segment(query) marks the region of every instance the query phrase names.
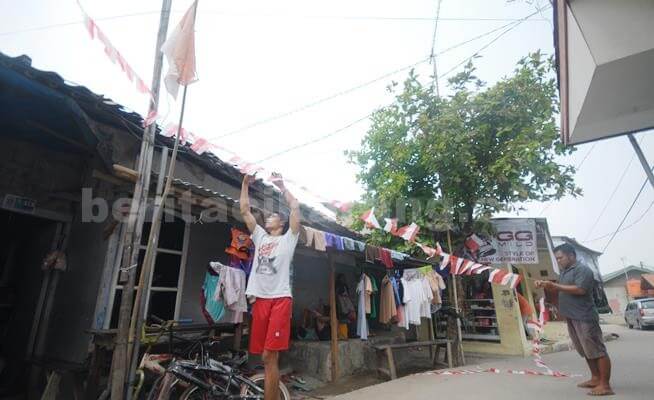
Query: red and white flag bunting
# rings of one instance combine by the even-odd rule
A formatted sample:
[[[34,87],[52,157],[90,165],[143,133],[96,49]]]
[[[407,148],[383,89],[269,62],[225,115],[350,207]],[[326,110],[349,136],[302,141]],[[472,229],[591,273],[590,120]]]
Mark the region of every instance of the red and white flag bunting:
[[[364,213],[361,217],[362,220],[366,223],[366,227],[371,228],[381,229],[381,227],[374,214],[374,206],[372,209]]]
[[[420,228],[419,227],[416,223],[412,222],[410,225],[402,227],[397,230],[396,236],[398,236],[409,242],[414,242],[418,233],[419,233]]]
[[[150,89],[145,83],[142,78],[139,77],[120,52],[115,47],[104,33],[98,26],[94,20],[83,10],[82,10],[85,26],[92,40],[93,39],[98,39],[104,46],[105,53],[112,63],[118,63],[130,82],[132,82],[140,93],[146,94],[152,97],[152,94]]]
[[[385,222],[385,226],[383,228],[384,231],[394,234],[397,232],[398,224],[398,219],[396,218],[384,218]]]

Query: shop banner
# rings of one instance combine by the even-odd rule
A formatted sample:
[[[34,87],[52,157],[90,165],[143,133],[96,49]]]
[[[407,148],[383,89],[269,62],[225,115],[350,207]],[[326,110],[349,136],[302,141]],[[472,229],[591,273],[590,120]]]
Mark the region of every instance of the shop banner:
[[[496,232],[493,238],[488,242],[488,247],[492,248],[480,253],[479,262],[483,263],[498,264],[505,264],[509,263],[518,264],[539,264],[537,246],[536,225],[534,219],[500,219],[491,221]]]

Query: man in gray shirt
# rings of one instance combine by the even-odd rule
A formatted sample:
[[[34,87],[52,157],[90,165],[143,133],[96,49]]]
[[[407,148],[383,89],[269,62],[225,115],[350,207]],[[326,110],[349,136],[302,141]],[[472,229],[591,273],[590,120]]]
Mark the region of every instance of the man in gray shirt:
[[[547,281],[536,281],[536,287],[553,289],[558,291],[559,307],[559,313],[566,318],[570,337],[580,355],[586,359],[591,373],[591,379],[578,385],[582,388],[590,388],[589,396],[614,395],[610,385],[611,362],[603,342],[603,335],[599,323],[599,317],[595,307],[592,295],[595,283],[592,271],[586,266],[577,261],[574,247],[568,244],[562,244],[554,249],[555,256],[558,264],[562,270],[558,283]]]

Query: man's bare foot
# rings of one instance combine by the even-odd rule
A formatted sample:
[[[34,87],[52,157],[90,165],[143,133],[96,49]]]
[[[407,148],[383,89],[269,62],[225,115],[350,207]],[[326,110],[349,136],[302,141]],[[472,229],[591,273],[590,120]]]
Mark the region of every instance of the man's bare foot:
[[[593,396],[608,396],[616,394],[612,391],[612,390],[610,386],[606,386],[602,385],[596,387],[589,392],[588,391],[588,395]]]
[[[594,388],[599,385],[599,381],[592,379],[589,380],[578,384],[577,387],[582,388]]]

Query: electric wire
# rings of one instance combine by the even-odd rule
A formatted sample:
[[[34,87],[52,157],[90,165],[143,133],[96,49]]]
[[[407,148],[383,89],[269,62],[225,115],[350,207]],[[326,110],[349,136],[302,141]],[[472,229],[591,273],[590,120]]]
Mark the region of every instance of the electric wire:
[[[402,67],[350,88],[335,93],[308,103],[290,110],[259,120],[236,129],[220,135],[216,136],[216,139],[221,139],[279,119],[307,110],[323,103],[366,87],[383,80],[396,74],[413,68],[430,60],[431,56],[429,56],[409,65]],[[511,22],[449,47],[436,54],[441,55],[472,42],[490,35],[509,26],[514,27],[525,21],[539,12],[535,12],[516,21]],[[492,42],[476,52],[475,55],[492,44]],[[472,56],[464,60],[464,62],[469,60]],[[493,42],[500,38],[498,37]]]

